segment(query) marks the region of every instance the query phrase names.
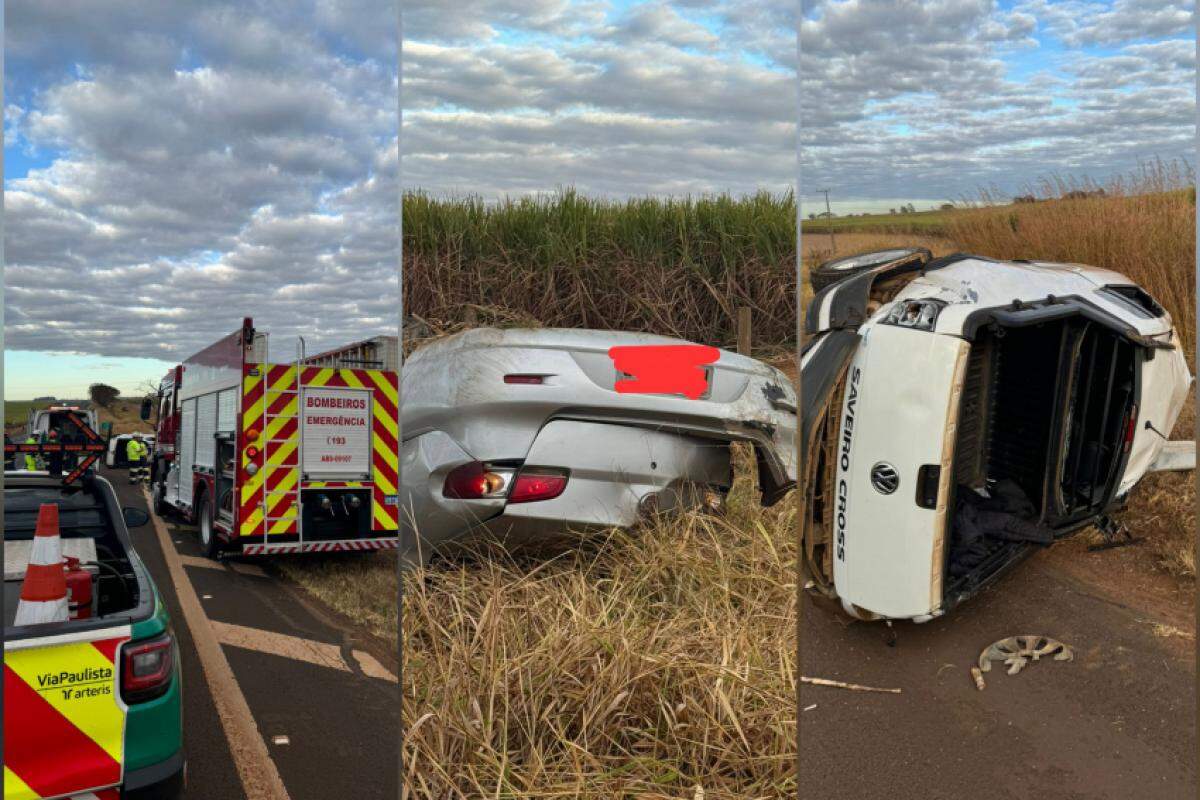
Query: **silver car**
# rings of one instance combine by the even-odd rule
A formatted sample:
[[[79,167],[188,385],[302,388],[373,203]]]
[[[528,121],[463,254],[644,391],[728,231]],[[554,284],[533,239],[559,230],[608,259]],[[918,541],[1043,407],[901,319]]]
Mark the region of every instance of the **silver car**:
[[[722,350],[704,369],[704,390],[694,399],[678,394],[646,394],[617,391],[623,378],[610,354],[611,347],[688,345],[677,339],[644,334],[572,329],[475,329],[422,346],[403,364],[401,386],[401,551],[405,564],[427,563],[435,550],[462,543],[480,532],[516,545],[568,531],[587,532],[635,525],[642,515],[699,503],[719,507],[732,482],[729,443],[742,440],[754,446],[763,505],[772,505],[796,483],[796,398],[792,384],[782,372],[751,358]]]

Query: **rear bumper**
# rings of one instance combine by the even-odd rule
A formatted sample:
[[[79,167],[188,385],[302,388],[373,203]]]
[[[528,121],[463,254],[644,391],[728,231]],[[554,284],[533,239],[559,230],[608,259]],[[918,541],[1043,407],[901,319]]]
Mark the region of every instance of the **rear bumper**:
[[[154,765],[126,773],[121,795],[124,800],[174,800],[182,796],[185,782],[185,761],[182,749],[168,759]]]
[[[239,554],[248,556],[318,552],[370,551],[396,549],[399,543],[398,536],[393,535],[385,537],[362,539],[338,540],[329,541],[291,542],[274,544],[268,543],[244,543]]]

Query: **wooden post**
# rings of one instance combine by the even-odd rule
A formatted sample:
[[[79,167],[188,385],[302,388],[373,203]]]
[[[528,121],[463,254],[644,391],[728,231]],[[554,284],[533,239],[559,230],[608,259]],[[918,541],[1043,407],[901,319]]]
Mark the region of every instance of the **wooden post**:
[[[737,318],[737,353],[749,356],[751,353],[751,309],[748,307],[739,307]]]

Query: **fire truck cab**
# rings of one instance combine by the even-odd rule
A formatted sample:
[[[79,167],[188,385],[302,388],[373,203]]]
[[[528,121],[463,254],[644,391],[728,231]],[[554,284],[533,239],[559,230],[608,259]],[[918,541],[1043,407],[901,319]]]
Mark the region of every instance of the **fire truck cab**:
[[[156,439],[152,456],[151,487],[155,514],[177,513],[199,528],[200,545],[207,556],[394,549],[398,541],[398,468],[397,417],[398,376],[395,371],[312,365],[302,359],[289,363],[269,363],[267,338],[248,317],[238,329],[173,368],[161,381],[157,394],[144,399],[141,417],[156,424]]]

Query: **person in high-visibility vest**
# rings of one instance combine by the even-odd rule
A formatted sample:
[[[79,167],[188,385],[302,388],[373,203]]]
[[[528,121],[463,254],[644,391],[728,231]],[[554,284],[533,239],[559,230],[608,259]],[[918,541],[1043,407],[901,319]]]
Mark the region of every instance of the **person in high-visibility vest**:
[[[127,457],[129,464],[129,483],[135,483],[149,480],[149,470],[145,460],[148,454],[148,449],[142,441],[141,433],[135,433],[127,444]]]
[[[30,471],[34,471],[38,469],[36,454],[32,453],[27,453],[24,455],[25,465],[25,470]],[[24,443],[27,444],[38,444],[39,440],[37,436],[33,434],[30,434]]]

